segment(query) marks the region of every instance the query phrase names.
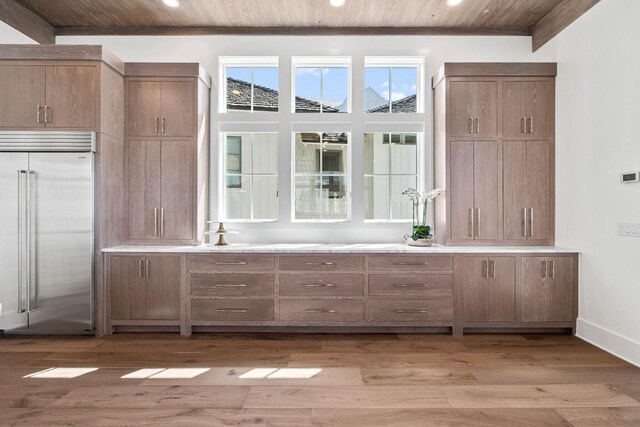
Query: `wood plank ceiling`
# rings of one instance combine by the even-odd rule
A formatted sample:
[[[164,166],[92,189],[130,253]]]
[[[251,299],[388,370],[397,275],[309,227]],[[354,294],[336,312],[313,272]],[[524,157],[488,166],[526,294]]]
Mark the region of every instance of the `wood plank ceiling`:
[[[162,0],[120,0],[106,1],[84,0],[3,0],[17,2],[52,26],[56,35],[118,34],[388,34],[479,34],[532,35],[536,25],[563,5],[565,14],[576,8],[583,9],[586,3],[595,4],[599,0],[466,0],[454,7],[447,6],[446,0],[347,0],[342,8],[331,7],[328,0],[182,0],[178,8],[167,7]]]

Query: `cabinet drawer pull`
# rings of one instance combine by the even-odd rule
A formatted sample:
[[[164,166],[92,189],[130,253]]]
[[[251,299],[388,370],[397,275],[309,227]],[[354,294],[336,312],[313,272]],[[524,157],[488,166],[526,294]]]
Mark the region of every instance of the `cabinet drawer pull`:
[[[240,261],[242,262],[214,262],[215,265],[245,265],[248,263]]]
[[[393,311],[395,312],[394,313],[402,314],[419,313],[428,313],[428,310],[413,310],[401,309],[397,309]]]
[[[338,312],[334,309],[305,309],[305,313],[335,313]]]
[[[215,284],[214,287],[247,287],[248,285],[243,283],[241,284]]]
[[[526,117],[522,117],[521,122],[521,133],[527,133],[527,130]]]
[[[474,119],[476,120],[476,133],[480,133],[480,125],[479,118]]]
[[[332,283],[328,283],[326,284],[305,284],[302,286],[307,287],[335,287],[336,285]]]
[[[473,133],[473,118],[470,117],[469,120],[469,133]]]
[[[412,288],[418,288],[416,287],[423,288],[427,288],[430,286],[427,284],[395,284],[392,286],[396,287],[405,288],[411,287]]]
[[[41,108],[43,108],[39,105],[37,105],[37,123],[42,123],[41,120]]]
[[[415,266],[428,265],[428,263],[426,262],[393,262],[393,265],[410,266]]]
[[[161,133],[164,134],[165,132],[165,119],[163,116],[162,120],[161,129]]]
[[[305,262],[305,265],[321,265],[332,266],[336,264],[333,262]]]
[[[49,123],[48,118],[48,111],[50,107],[47,105],[45,105],[44,108],[44,124]]]
[[[217,312],[230,313],[245,313],[249,311],[247,309],[239,308],[230,308],[228,309],[218,309],[214,310]]]
[[[533,133],[533,117],[529,117],[529,133]]]

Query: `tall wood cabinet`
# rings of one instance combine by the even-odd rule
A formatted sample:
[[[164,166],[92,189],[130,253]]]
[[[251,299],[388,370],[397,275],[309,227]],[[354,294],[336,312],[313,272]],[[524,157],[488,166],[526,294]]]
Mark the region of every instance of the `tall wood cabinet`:
[[[433,80],[434,96],[435,186],[446,189],[446,196],[435,200],[435,234],[438,243],[448,245],[554,245],[554,84],[557,67],[555,63],[445,63]]]
[[[125,65],[127,154],[127,185],[128,239],[132,243],[185,244],[199,244],[203,238],[206,207],[208,172],[208,118],[210,78],[197,64],[155,64],[129,63]]]

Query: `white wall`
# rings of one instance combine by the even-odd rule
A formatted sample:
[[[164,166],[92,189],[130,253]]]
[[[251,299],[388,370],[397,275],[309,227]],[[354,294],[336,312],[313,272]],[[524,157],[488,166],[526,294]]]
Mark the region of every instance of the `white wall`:
[[[0,44],[33,44],[38,43],[33,40],[2,21],[0,21]]]
[[[444,61],[530,61],[532,57],[530,37],[420,37],[390,36],[368,37],[320,36],[194,36],[172,37],[58,37],[57,42],[61,44],[101,44],[126,61],[196,61],[205,66],[217,82],[217,56],[279,56],[281,67],[290,67],[292,56],[324,55],[353,57],[353,87],[363,84],[361,74],[364,56],[424,56],[426,60],[426,111],[416,117],[424,124],[427,146],[431,148],[432,122],[430,78]],[[375,224],[363,224],[364,207],[353,204],[351,223],[324,224],[299,224],[290,222],[291,191],[288,176],[281,176],[279,184],[280,195],[279,208],[281,219],[278,224],[229,224],[229,228],[242,231],[238,236],[232,236],[231,241],[239,242],[300,241],[350,242],[377,241],[401,241],[401,236],[409,231],[410,224]],[[291,126],[291,114],[282,107],[275,120],[279,123],[281,134],[288,133],[281,140],[279,164],[284,165],[291,163],[290,133],[282,132]],[[364,191],[363,164],[363,150],[353,149],[353,191]],[[213,114],[211,156],[218,156],[217,115]],[[286,87],[289,81],[280,79],[281,98],[290,99],[290,89]],[[354,127],[351,135],[362,135],[363,129]],[[425,164],[431,164],[431,149],[425,155]],[[217,188],[217,175],[212,173],[212,188]],[[211,108],[216,109],[218,100],[214,93]],[[433,186],[430,175],[424,185],[429,189]],[[354,99],[354,112],[363,100]],[[341,115],[339,119],[326,117],[331,120],[349,120]],[[214,157],[213,165],[219,164]],[[212,202],[217,199],[214,192]]]
[[[619,177],[620,172],[640,170],[640,52],[640,27],[637,21],[640,16],[640,0],[606,0],[599,3],[537,53],[534,60],[558,59],[556,136],[557,176],[557,200],[556,239],[558,244],[577,248],[581,251],[579,336],[640,365],[640,238],[617,236],[617,222],[640,222],[640,184],[620,184]]]

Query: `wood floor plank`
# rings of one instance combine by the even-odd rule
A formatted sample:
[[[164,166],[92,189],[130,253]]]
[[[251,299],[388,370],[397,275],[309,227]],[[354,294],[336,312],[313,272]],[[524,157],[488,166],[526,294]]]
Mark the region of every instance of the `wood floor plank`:
[[[640,408],[561,408],[556,411],[569,423],[575,427],[591,427],[614,426],[640,426]]]
[[[470,368],[470,372],[481,384],[619,384],[640,384],[640,369],[633,367],[567,367],[557,368],[520,366],[522,367],[488,367]]]
[[[218,386],[214,387],[206,386],[105,386],[103,387],[77,387],[63,397],[55,401],[53,406],[59,408],[65,407],[78,408],[156,408],[168,406],[174,408],[208,408],[241,409],[249,391],[249,387],[235,386]]]
[[[50,406],[72,391],[70,388],[51,385],[49,386],[0,386],[0,409],[5,408],[41,408]]]
[[[614,385],[616,389],[621,391],[625,393],[639,401],[640,401],[640,384],[634,383],[627,384],[623,383],[621,384],[616,384]]]
[[[403,386],[412,385],[416,386],[425,385],[460,385],[479,384],[478,380],[468,368],[362,368],[362,378],[365,385],[370,386]]]
[[[324,426],[357,426],[361,427],[388,426],[421,426],[425,427],[440,426],[511,427],[517,426],[524,427],[559,426],[565,425],[563,418],[555,411],[551,409],[520,409],[516,411],[509,409],[485,409],[481,410],[459,409],[421,409],[381,410],[377,409],[357,410],[338,410],[314,409],[312,418],[314,422]]]

